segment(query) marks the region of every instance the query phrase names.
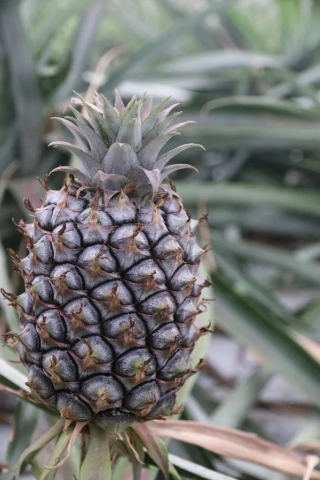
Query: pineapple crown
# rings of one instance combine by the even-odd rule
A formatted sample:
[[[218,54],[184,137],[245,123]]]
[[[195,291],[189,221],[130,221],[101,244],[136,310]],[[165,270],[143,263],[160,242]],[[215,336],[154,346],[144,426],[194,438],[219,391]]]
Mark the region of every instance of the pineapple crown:
[[[75,176],[87,186],[95,188],[100,187],[107,190],[118,191],[126,187],[126,191],[139,198],[150,194],[155,195],[166,177],[177,170],[195,167],[185,164],[166,165],[173,157],[186,149],[193,147],[204,147],[193,143],[185,144],[160,155],[161,150],[171,137],[181,134],[175,130],[186,124],[194,122],[184,122],[171,126],[171,122],[182,112],[177,112],[169,115],[172,109],[179,104],[174,104],[168,107],[164,107],[170,96],[153,108],[153,97],[137,99],[134,95],[126,107],[116,89],[114,108],[102,94],[96,93],[93,104],[87,102],[79,95],[73,100],[84,108],[87,114],[87,118],[79,112],[75,107],[69,106],[75,117],[56,118],[70,130],[78,142],[78,147],[67,142],[59,141],[54,142],[49,145],[63,147],[77,156],[82,164],[82,170],[67,166],[58,167],[52,171],[63,171]]]

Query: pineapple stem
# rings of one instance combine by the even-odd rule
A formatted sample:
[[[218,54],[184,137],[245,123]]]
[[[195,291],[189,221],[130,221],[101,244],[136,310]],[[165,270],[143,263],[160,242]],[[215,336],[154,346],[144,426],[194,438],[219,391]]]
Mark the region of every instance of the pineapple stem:
[[[87,452],[80,470],[80,480],[88,480],[94,474],[95,480],[110,480],[112,471],[111,467],[111,463],[109,443],[109,433],[93,423],[89,423],[89,429],[90,433],[88,443],[88,447]]]

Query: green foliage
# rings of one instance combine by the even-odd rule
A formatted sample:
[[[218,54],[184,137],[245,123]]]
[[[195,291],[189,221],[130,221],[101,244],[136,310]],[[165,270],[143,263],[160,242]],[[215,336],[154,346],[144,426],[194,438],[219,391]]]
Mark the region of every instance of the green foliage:
[[[214,320],[220,330],[263,357],[263,363],[219,399],[203,385],[220,383],[207,368],[190,393],[187,385],[178,401],[186,405],[185,418],[248,430],[267,437],[266,431],[251,415],[265,385],[275,374],[286,378],[295,390],[305,395],[308,407],[316,414],[305,418],[305,427],[292,438],[293,443],[317,440],[319,436],[319,346],[311,339],[319,338],[320,228],[320,109],[319,4],[315,1],[281,0],[195,1],[143,0],[56,0],[1,0],[0,5],[0,199],[1,205],[0,284],[5,290],[19,292],[20,285],[10,266],[6,248],[20,249],[20,236],[11,225],[11,219],[29,218],[21,199],[28,196],[36,207],[41,190],[35,178],[69,161],[68,156],[60,150],[47,148],[48,143],[58,139],[69,140],[68,134],[49,117],[61,115],[75,89],[85,96],[90,84],[110,98],[116,86],[124,97],[157,92],[157,101],[171,94],[173,102],[181,102],[185,108],[182,120],[197,121],[183,129],[184,143],[203,144],[206,150],[190,149],[179,154],[178,161],[196,166],[200,173],[177,173],[174,179],[180,194],[188,208],[195,214],[209,213],[209,225],[201,223],[203,242],[214,248],[209,252],[205,266],[214,285],[216,319],[210,302],[201,321]],[[169,445],[172,478],[241,478],[264,479],[272,478],[269,470],[248,462],[239,462],[205,452],[202,446],[183,446]],[[35,407],[25,407],[27,400],[17,407],[15,422],[26,422],[25,431],[18,425],[7,452],[8,478],[27,441],[31,442],[35,420]],[[25,386],[22,366],[6,362],[17,359],[6,348],[0,348],[0,385],[16,389]],[[18,327],[17,318],[4,300],[0,299],[0,333]],[[33,444],[20,459],[18,470],[32,460],[48,437],[62,433],[60,423],[59,428]],[[95,461],[102,463],[101,472],[111,470],[107,459],[101,459],[92,442],[95,454],[83,463],[81,475],[85,477]],[[150,456],[150,479],[155,477],[155,465],[161,465],[166,455],[155,447]],[[307,291],[303,303],[287,305],[283,300],[288,293],[293,297]],[[197,359],[205,357],[211,339],[208,335],[194,354]],[[121,455],[114,468],[115,478],[122,478],[127,471]],[[65,440],[61,436],[55,451],[63,450]],[[168,149],[177,147],[179,140],[172,138]],[[50,178],[53,187],[60,180]],[[48,470],[46,478],[55,478]],[[199,458],[204,465],[196,466]]]

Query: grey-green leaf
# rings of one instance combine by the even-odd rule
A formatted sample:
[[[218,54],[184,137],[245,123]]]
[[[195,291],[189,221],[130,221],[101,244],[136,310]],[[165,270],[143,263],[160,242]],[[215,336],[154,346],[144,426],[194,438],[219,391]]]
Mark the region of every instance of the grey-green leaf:
[[[104,172],[109,173],[124,174],[134,168],[139,166],[139,162],[135,153],[133,149],[130,144],[124,143],[113,143],[107,153],[101,164],[101,166]]]

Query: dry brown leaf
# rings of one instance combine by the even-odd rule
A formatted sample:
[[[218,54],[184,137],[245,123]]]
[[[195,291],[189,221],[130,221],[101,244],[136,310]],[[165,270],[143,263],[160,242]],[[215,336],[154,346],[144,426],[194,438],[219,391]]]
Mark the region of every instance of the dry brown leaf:
[[[319,461],[319,457],[318,457],[314,455],[307,455],[306,460],[307,464],[307,468],[305,472],[304,476],[302,480],[310,480],[312,477],[312,473],[313,473],[316,466],[318,465]]]
[[[320,362],[320,347],[319,343],[309,339],[302,335],[294,331],[293,335],[296,341],[317,361]]]
[[[91,81],[88,89],[85,96],[85,101],[91,103],[94,97],[94,92],[98,91],[103,81],[103,76],[112,61],[122,54],[126,54],[130,51],[130,47],[127,45],[119,45],[121,46],[114,47],[107,51],[100,59],[96,67]],[[83,106],[81,113],[88,119],[88,114]]]
[[[320,452],[320,441],[314,440],[316,441],[308,441],[301,443],[290,445],[289,446],[292,450],[311,451],[316,451]]]
[[[306,459],[300,459],[288,450],[261,438],[254,434],[193,421],[173,420],[168,419],[164,421],[160,420],[155,420],[148,423],[149,428],[153,434],[162,437],[169,437],[184,442],[200,446],[217,454],[220,455],[250,462],[264,466],[271,469],[291,475],[299,476],[303,477],[306,473],[308,466]],[[308,478],[315,480],[320,478],[320,472],[314,471]]]

